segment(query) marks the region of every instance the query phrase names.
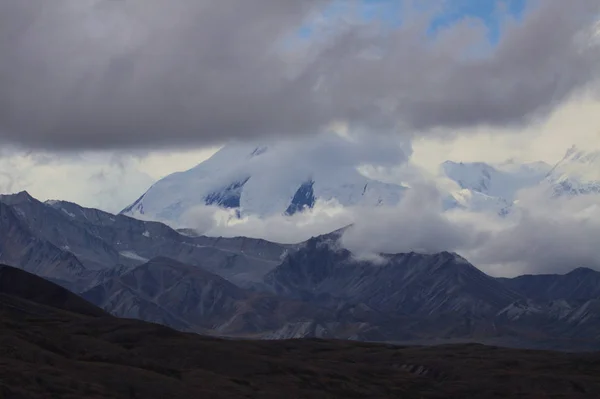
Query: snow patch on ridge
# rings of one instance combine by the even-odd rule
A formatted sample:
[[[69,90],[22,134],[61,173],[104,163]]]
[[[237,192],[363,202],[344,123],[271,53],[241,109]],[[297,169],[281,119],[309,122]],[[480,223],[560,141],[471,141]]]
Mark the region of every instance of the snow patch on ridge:
[[[119,252],[119,254],[124,257],[127,258],[134,260],[143,262],[147,262],[149,260],[146,258],[142,257],[133,251],[123,251]]]

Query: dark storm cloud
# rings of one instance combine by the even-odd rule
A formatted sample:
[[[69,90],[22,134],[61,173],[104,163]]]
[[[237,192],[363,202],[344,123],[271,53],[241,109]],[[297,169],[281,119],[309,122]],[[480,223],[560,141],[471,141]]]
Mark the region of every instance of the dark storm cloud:
[[[483,30],[459,24],[445,31],[435,42],[423,35],[429,23],[416,19],[393,32],[378,32],[372,27],[333,18],[324,22],[333,27],[323,39],[318,32],[309,48],[289,40],[301,25],[331,2],[324,0],[51,0],[3,0],[0,4],[0,134],[3,139],[35,147],[71,148],[148,147],[167,145],[208,144],[234,138],[254,138],[261,135],[314,134],[333,121],[344,120],[371,130],[429,131],[441,127],[468,127],[481,124],[500,125],[523,123],[550,110],[578,90],[588,87],[598,79],[599,48],[589,46],[589,29],[600,8],[598,0],[578,0],[565,5],[564,0],[544,0],[525,17],[525,21],[508,26],[498,48],[467,52],[484,34]]]

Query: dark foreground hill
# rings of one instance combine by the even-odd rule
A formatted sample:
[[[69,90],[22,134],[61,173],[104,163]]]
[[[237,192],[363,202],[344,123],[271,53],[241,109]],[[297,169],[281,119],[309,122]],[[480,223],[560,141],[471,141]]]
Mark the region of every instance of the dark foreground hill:
[[[37,276],[16,268],[0,264],[0,294],[18,298],[41,304],[45,304],[57,309],[67,310],[81,315],[96,316],[108,316],[108,313],[62,287],[57,285]]]
[[[539,398],[600,398],[600,354],[576,354],[504,349],[479,345],[454,345],[435,347],[400,347],[353,342],[313,340],[271,341],[244,341],[222,340],[177,332],[166,327],[139,321],[111,317],[65,290],[23,271],[2,266],[0,275],[0,398],[7,398],[294,398],[479,398],[502,397]],[[35,296],[23,287],[36,286]]]

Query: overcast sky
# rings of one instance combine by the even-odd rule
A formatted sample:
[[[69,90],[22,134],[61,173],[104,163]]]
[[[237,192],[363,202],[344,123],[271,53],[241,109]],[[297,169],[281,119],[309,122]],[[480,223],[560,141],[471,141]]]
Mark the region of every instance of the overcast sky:
[[[306,139],[340,126],[376,135],[393,135],[412,144],[412,163],[433,173],[443,160],[500,162],[509,158],[556,163],[573,143],[587,149],[600,148],[600,37],[598,0],[425,0],[250,0],[1,0],[0,11],[0,192],[27,190],[40,199],[59,198],[115,212],[132,202],[155,180],[173,172],[195,166],[230,139],[269,141],[285,137]],[[470,236],[452,244],[472,243]],[[356,153],[357,165],[365,161]]]
[[[374,134],[391,131],[408,137],[447,136],[449,132],[477,127],[522,127],[545,116],[574,95],[597,87],[600,50],[592,41],[600,5],[597,0],[575,0],[565,6],[564,0],[530,1],[524,10],[500,6],[484,11],[463,6],[476,0],[415,2],[422,7],[411,7],[412,1],[241,0],[51,0],[5,0],[0,3],[0,127],[2,139],[31,147],[50,149],[172,148],[218,144],[229,138],[250,138],[267,135],[312,135],[339,121],[369,129]],[[499,38],[490,43],[488,28],[492,21],[502,22]],[[440,18],[453,13],[463,16],[458,19]],[[371,8],[388,18],[376,18]]]
[[[308,137],[341,123],[376,134],[392,134],[414,140],[414,162],[432,169],[445,158],[460,160],[498,160],[514,157],[555,162],[572,143],[594,143],[597,118],[600,47],[594,39],[600,4],[597,0],[575,0],[566,6],[563,0],[448,1],[376,0],[254,0],[250,2],[235,0],[52,0],[5,0],[0,3],[0,139],[3,143],[3,191],[26,188],[43,197],[71,196],[59,178],[52,189],[45,178],[37,180],[32,168],[49,166],[34,159],[40,152],[67,170],[76,168],[64,182],[83,179],[90,164],[64,155],[84,152],[109,160],[101,171],[98,162],[89,170],[90,177],[104,172],[147,174],[152,180],[199,163],[226,140],[302,135]],[[114,202],[129,203],[131,193],[125,192],[123,200],[110,195]]]

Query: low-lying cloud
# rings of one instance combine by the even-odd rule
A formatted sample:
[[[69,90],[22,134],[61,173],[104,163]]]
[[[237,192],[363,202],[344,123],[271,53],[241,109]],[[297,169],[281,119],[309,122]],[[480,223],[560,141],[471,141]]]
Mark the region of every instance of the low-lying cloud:
[[[361,258],[368,258],[379,253],[398,253],[407,252],[434,253],[442,251],[455,251],[484,271],[495,276],[511,276],[529,273],[565,273],[577,267],[588,267],[600,269],[600,254],[597,249],[600,232],[600,198],[593,195],[564,199],[552,199],[539,187],[520,192],[520,206],[512,216],[504,218],[497,215],[459,210],[443,212],[441,201],[443,194],[432,184],[423,184],[413,187],[399,206],[368,208],[356,207],[344,208],[333,202],[317,202],[315,208],[292,216],[250,217],[239,220],[231,212],[215,207],[198,207],[188,213],[187,219],[198,232],[213,236],[249,236],[287,243],[296,243],[353,224],[345,231],[340,243]]]
[[[501,274],[507,269],[514,273],[541,273],[566,272],[578,267],[600,268],[600,253],[598,249],[598,238],[600,234],[600,195],[589,195],[570,198],[562,198],[548,199],[541,188],[522,191],[520,209],[514,217],[504,222],[484,245],[472,249],[469,253],[473,260],[487,263],[492,272]]]
[[[598,0],[578,0],[565,6],[564,0],[537,1],[519,22],[507,18],[499,44],[493,47],[487,43],[484,25],[467,19],[427,36],[430,20],[425,14],[410,14],[408,4],[400,28],[382,27],[343,12],[326,18],[318,17],[334,3],[326,0],[134,0],[120,1],[98,0],[3,0],[0,4],[0,139],[38,148],[106,148],[205,145],[260,136],[312,135],[339,121],[366,128],[373,133],[381,131],[406,135],[482,125],[521,125],[547,113],[572,96],[597,84],[600,61],[600,48],[590,40],[600,8]],[[319,19],[309,39],[298,38],[299,28]]]

